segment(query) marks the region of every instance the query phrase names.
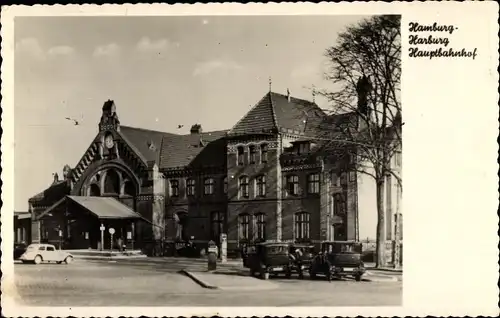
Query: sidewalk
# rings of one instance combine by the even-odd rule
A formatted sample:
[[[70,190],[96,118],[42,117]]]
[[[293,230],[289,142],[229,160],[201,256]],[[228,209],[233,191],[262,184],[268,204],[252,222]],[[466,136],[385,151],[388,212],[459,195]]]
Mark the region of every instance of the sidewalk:
[[[384,272],[396,274],[402,274],[404,269],[400,268],[387,267],[381,268],[376,268],[376,264],[374,263],[365,263],[365,266],[368,271],[379,272]]]

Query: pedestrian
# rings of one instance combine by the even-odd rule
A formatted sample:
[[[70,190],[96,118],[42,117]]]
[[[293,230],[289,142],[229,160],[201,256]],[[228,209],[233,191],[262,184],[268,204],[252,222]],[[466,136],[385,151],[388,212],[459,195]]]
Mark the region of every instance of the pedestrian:
[[[301,279],[303,278],[302,263],[303,254],[300,248],[297,248],[295,251],[296,259],[296,263],[297,269],[299,276],[300,280]]]
[[[123,242],[121,237],[118,237],[117,242],[120,253],[121,252],[123,247]]]

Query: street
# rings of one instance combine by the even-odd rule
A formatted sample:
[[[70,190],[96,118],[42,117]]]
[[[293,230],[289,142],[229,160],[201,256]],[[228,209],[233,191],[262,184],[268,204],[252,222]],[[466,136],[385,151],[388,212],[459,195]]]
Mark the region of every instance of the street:
[[[46,264],[36,265],[15,263],[14,268],[17,291],[23,304],[29,306],[397,306],[401,305],[402,289],[402,282],[387,281],[357,282],[350,280],[328,282],[323,280],[275,279],[270,280],[277,287],[270,290],[224,290],[203,288],[190,278],[178,273],[181,268],[198,269],[202,263],[198,262],[188,263],[148,259],[144,261],[114,262],[77,260],[69,265]]]

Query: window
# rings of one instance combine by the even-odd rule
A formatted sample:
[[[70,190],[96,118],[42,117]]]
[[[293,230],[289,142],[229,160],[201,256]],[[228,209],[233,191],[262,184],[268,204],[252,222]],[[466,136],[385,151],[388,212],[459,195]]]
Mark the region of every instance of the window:
[[[48,251],[55,251],[55,248],[51,246],[49,246],[45,249]]]
[[[261,163],[267,163],[268,159],[268,146],[267,144],[263,144],[262,146],[261,144]]]
[[[308,176],[308,193],[311,194],[315,194],[319,193],[320,183],[320,178],[319,174],[311,174],[309,175]]]
[[[306,240],[310,238],[310,214],[306,212],[302,212],[295,214],[295,239],[298,240]]]
[[[243,214],[239,216],[239,239],[242,240],[248,240],[249,238],[249,226],[250,216],[247,214]]]
[[[333,186],[339,187],[340,185],[340,179],[337,173],[333,171],[331,173],[331,181]]]
[[[334,195],[334,209],[333,214],[336,215],[342,215],[346,213],[346,209],[344,197],[342,194],[338,193]]]
[[[187,179],[186,182],[186,192],[188,196],[194,196],[195,194],[195,180],[193,179]]]
[[[298,176],[294,175],[291,175],[287,177],[286,188],[289,195],[298,195],[299,189],[299,181]]]
[[[206,178],[204,181],[204,195],[212,195],[214,192],[214,179],[212,178]]]
[[[38,250],[43,251],[45,251],[45,246],[40,246]]]
[[[266,195],[266,183],[265,176],[261,175],[262,176],[257,176],[256,181],[256,196],[263,197]]]
[[[250,146],[249,149],[249,160],[250,164],[252,164],[256,163],[256,150],[255,146]]]
[[[259,213],[255,215],[256,224],[255,222],[256,228],[256,239],[260,241],[265,241],[266,237],[265,229],[266,225],[265,218],[265,214],[261,213]]]
[[[223,193],[226,194],[227,194],[228,190],[228,182],[227,177],[228,176],[224,177],[223,182]]]
[[[238,147],[237,150],[237,165],[244,165],[244,148],[242,147]]]
[[[179,195],[179,181],[177,180],[170,180],[170,195],[173,197],[178,197]]]
[[[221,235],[224,231],[224,227],[225,215],[221,212],[217,211],[211,213],[211,233],[212,239],[217,240],[220,238],[220,233]]]
[[[400,152],[396,152],[394,156],[395,156],[395,163],[396,167],[400,167],[402,162],[402,157]]]
[[[307,143],[300,143],[298,146],[298,154],[303,154],[309,152],[309,144]]]
[[[341,186],[345,186],[347,183],[347,178],[346,173],[341,173],[340,178],[340,184]]]
[[[239,178],[239,196],[241,197],[245,197],[245,198],[249,197],[249,180],[247,176],[243,176]]]

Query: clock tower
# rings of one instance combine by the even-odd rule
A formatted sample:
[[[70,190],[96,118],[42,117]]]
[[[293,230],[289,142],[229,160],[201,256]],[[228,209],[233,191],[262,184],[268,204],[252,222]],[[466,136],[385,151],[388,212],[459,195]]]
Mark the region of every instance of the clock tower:
[[[112,159],[118,157],[118,151],[117,146],[115,140],[115,132],[120,130],[120,123],[116,111],[116,106],[113,100],[109,100],[104,103],[102,109],[102,113],[101,118],[99,124],[99,130],[101,134],[99,149],[99,153],[101,158]]]

